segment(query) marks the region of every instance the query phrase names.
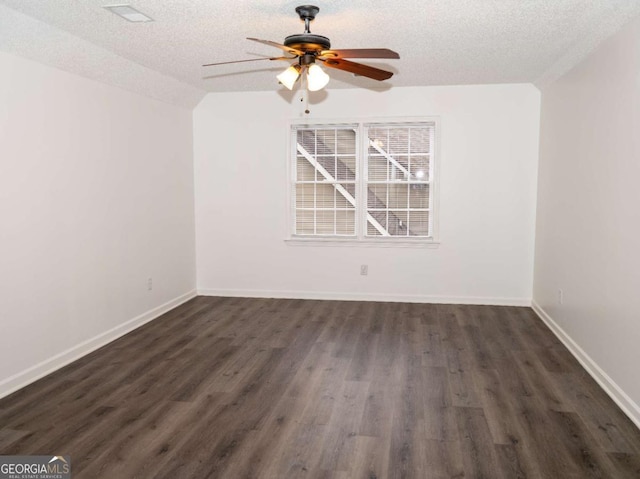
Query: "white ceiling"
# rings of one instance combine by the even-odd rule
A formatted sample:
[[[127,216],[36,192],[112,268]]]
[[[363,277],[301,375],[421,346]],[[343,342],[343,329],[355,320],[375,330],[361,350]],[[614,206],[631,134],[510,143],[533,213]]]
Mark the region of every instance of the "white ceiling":
[[[152,23],[131,24],[101,7],[128,2],[103,0],[0,0],[0,48],[59,68],[188,107],[195,105],[206,92],[274,90],[280,88],[274,76],[288,65],[284,62],[262,61],[203,68],[203,63],[274,56],[280,55],[281,50],[245,40],[249,36],[281,42],[287,35],[303,32],[304,28],[293,8],[305,1],[244,0],[131,0],[131,5],[154,19]],[[332,79],[328,88],[387,88],[395,86],[445,85],[530,82],[543,86],[573,66],[599,43],[640,12],[640,0],[359,0],[317,0],[321,12],[311,26],[311,32],[330,37],[333,48],[389,48],[400,53],[400,60],[362,61],[395,72],[394,77],[382,83],[336,70],[329,70]]]

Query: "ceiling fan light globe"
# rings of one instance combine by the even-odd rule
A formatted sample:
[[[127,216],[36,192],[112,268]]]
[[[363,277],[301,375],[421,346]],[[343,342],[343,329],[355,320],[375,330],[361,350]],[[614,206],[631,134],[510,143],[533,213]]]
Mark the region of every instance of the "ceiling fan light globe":
[[[292,65],[284,71],[277,76],[278,81],[288,89],[292,90],[294,86],[300,75],[300,65]]]
[[[329,75],[319,66],[315,64],[309,65],[307,76],[307,86],[309,91],[317,91],[325,87],[328,83],[330,79]]]

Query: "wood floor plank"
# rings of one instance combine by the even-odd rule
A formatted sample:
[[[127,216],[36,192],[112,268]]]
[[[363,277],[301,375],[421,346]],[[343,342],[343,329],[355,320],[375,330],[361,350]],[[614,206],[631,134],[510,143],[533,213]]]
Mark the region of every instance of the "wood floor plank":
[[[458,407],[456,411],[460,440],[460,444],[465,475],[464,477],[488,479],[497,479],[505,477],[502,470],[498,466],[495,450],[484,414],[482,408]]]
[[[497,462],[505,477],[543,477],[535,455],[531,454],[530,438],[521,428],[514,411],[512,398],[502,385],[498,371],[492,370],[480,370],[478,374],[478,383],[481,389],[481,396],[485,418],[495,446]]]
[[[422,322],[422,327],[421,350],[422,358],[422,362],[425,367],[447,367],[447,358],[445,349],[443,346],[440,328],[436,325]]]
[[[404,356],[404,364],[399,363],[399,369],[396,375],[396,381],[393,385],[396,390],[391,429],[391,438],[389,456],[389,467],[387,477],[394,478],[410,478],[418,474],[421,468],[420,453],[419,454],[420,440],[424,431],[424,409],[422,405],[422,385],[421,356],[415,355]]]
[[[125,336],[0,401],[0,454],[70,454],[75,479],[149,478],[364,479],[399,478],[579,479],[595,477],[623,479],[640,477],[640,432],[529,308],[368,302],[197,297]]]
[[[175,430],[188,416],[192,405],[184,402],[165,402],[141,411],[135,419],[124,424],[122,428],[116,431],[104,448],[94,449],[93,453],[86,453],[87,457],[91,454],[91,461],[87,461],[83,469],[78,468],[73,473],[80,473],[86,476],[99,476],[102,470],[109,470],[113,477],[134,477],[139,470],[149,466],[146,464],[140,465],[140,461],[134,460],[141,455],[148,458],[153,458],[159,450],[168,449],[168,441]]]
[[[350,459],[355,449],[355,439],[360,428],[366,396],[368,392],[369,382],[344,381],[342,390],[337,394],[331,419],[329,423],[322,447],[322,453],[320,463],[320,469],[331,471],[348,471]]]
[[[465,473],[461,447],[459,441],[451,441],[425,440],[423,444],[422,465],[423,463],[423,475],[431,479],[452,479],[450,478],[462,479],[466,477]]]
[[[519,354],[513,355],[519,370],[524,374],[527,384],[530,385],[532,393],[541,400],[548,409],[560,411],[571,412],[575,412],[575,407],[571,401],[563,391],[557,385],[552,376],[542,365],[537,355],[534,354],[529,351],[524,351]]]
[[[496,444],[495,447],[497,465],[505,478],[514,479],[523,479],[535,477],[541,477],[540,474],[527,472],[527,466],[522,463],[521,458],[515,446],[511,444]]]
[[[367,332],[358,334],[358,336],[352,359],[348,370],[345,379],[349,381],[371,381],[374,376],[374,372],[372,368],[373,362],[376,352],[379,335]]]
[[[526,438],[530,449],[530,453],[537,462],[537,466],[542,473],[542,477],[559,477],[578,478],[582,472],[577,464],[571,461],[565,445],[561,439],[562,435],[558,432],[558,422],[549,416],[552,412],[545,409],[535,397],[520,397],[516,403],[512,405],[517,423]]]
[[[0,429],[0,451],[9,450],[14,443],[23,438],[31,434],[30,431],[22,430],[15,430],[7,428],[2,428],[4,429]]]
[[[355,437],[355,449],[353,453],[352,465],[349,477],[365,479],[380,479],[386,477],[385,473],[388,469],[389,455],[389,444],[387,438],[382,437],[360,436]]]
[[[574,413],[563,412],[559,411],[551,411],[549,415],[558,433],[558,437],[566,449],[569,453],[567,459],[573,462],[581,472],[585,478],[610,478],[615,476],[615,468],[603,450],[599,448],[597,443],[590,434],[578,415]]]
[[[640,455],[635,454],[617,453],[606,453],[616,470],[615,477],[622,479],[637,479],[640,475]]]
[[[365,400],[359,434],[364,436],[383,437],[388,436],[390,432],[393,414],[393,406],[395,399],[393,390],[394,386],[387,381],[372,381],[370,383],[367,396]]]
[[[592,378],[588,378],[581,375],[566,373],[552,375],[558,388],[562,389],[574,406],[574,410],[579,413],[581,420],[606,452],[620,452],[634,454],[640,453],[638,446],[640,439],[640,431],[629,424],[629,422],[614,405],[611,399],[603,393]]]
[[[462,351],[455,349],[450,349],[447,351],[448,363],[448,382],[451,393],[452,404],[457,407],[481,407],[481,402],[477,385],[474,378],[473,361],[466,359]]]
[[[510,408],[510,396],[502,386],[500,377],[497,370],[485,370],[476,371],[476,379],[480,393],[482,406],[494,444],[501,445],[510,445],[517,441],[522,440],[516,424],[513,420]]]

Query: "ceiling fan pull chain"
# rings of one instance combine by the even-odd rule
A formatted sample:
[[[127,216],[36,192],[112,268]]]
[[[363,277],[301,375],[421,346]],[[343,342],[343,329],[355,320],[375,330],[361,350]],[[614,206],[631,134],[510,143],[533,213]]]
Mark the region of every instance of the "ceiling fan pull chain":
[[[301,92],[302,96],[301,96],[300,100],[303,104],[304,108],[304,113],[308,115],[310,113],[309,106],[309,94],[306,75],[303,74],[303,77],[301,83]]]

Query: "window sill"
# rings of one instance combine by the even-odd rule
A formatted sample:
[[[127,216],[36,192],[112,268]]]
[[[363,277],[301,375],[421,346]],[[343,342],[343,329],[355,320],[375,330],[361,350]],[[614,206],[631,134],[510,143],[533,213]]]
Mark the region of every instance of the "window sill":
[[[394,248],[418,248],[437,249],[441,243],[437,241],[421,239],[351,239],[321,238],[296,238],[285,239],[285,243],[290,246],[319,246],[324,247],[328,246],[333,247],[371,247]]]

